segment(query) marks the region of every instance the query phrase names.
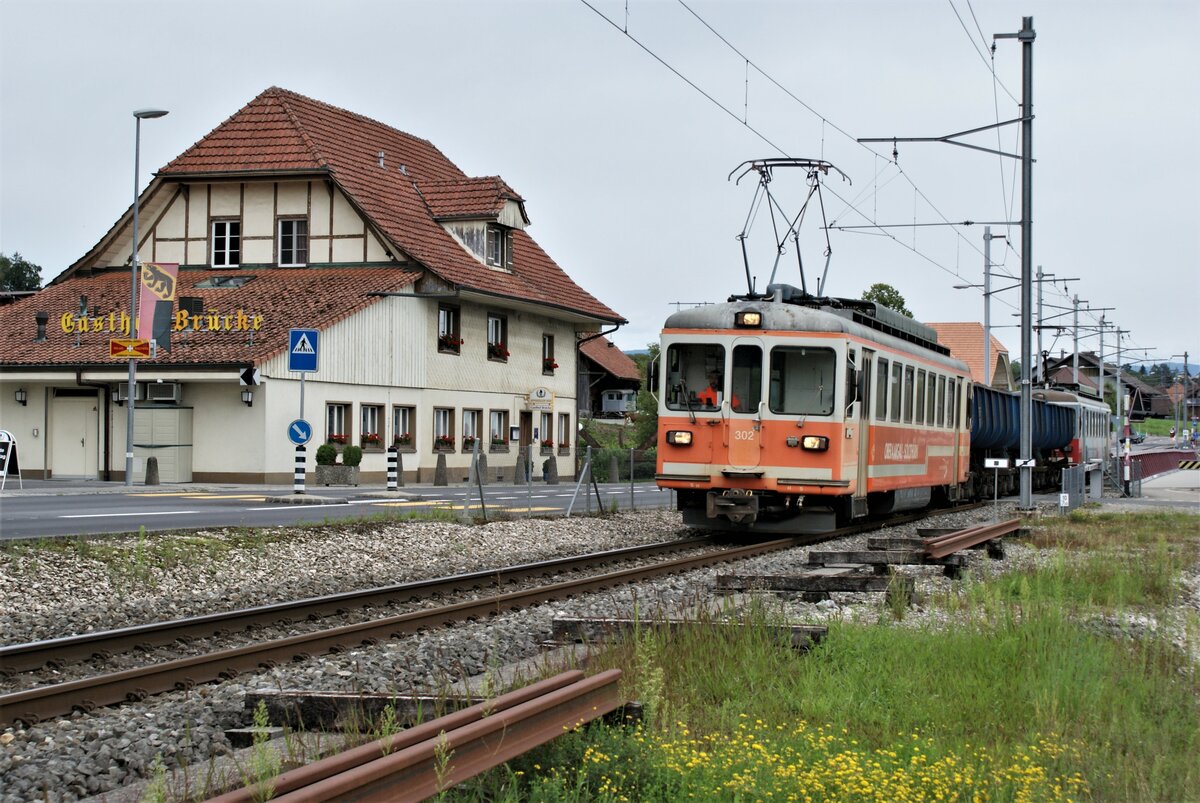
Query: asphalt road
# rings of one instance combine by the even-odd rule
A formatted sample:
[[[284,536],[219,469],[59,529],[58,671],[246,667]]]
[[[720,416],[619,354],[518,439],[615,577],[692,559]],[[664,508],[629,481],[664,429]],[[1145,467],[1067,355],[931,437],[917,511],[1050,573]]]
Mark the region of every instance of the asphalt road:
[[[400,512],[440,509],[471,516],[480,514],[478,490],[462,487],[423,487],[405,489],[391,494],[377,489],[309,488],[307,496],[328,498],[333,504],[309,504],[271,503],[267,497],[279,497],[291,502],[295,496],[287,489],[247,486],[213,490],[188,490],[179,486],[110,490],[100,493],[86,489],[66,489],[54,494],[31,492],[0,495],[0,540],[137,532],[141,526],[148,531],[187,530],[234,526],[260,527],[322,522]],[[484,486],[484,500],[489,514],[550,516],[563,515],[571,504],[574,484],[550,486],[537,484],[531,486]],[[673,505],[672,495],[646,482],[633,487],[632,504],[638,509],[661,508]],[[606,509],[629,510],[632,502],[629,484],[600,484],[600,497]],[[599,508],[595,492],[586,500],[581,487],[573,509],[576,515]]]

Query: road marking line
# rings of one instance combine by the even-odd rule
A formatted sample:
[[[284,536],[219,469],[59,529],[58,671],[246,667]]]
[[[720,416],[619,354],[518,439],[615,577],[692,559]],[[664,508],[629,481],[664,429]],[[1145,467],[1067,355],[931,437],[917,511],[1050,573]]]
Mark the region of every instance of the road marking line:
[[[179,492],[146,492],[136,493],[132,492],[123,494],[127,496],[138,497],[179,497],[192,495],[196,492],[181,491]]]
[[[219,495],[199,494],[185,494],[183,498],[196,499],[242,499],[259,501],[263,501],[265,497],[260,495],[242,494]]]
[[[165,511],[155,512],[135,511],[118,513],[100,514],[80,514],[60,515],[59,518],[77,519],[82,518],[117,517],[124,516],[143,516],[166,515],[173,515],[194,514],[199,512],[195,510],[182,510],[180,511]]]

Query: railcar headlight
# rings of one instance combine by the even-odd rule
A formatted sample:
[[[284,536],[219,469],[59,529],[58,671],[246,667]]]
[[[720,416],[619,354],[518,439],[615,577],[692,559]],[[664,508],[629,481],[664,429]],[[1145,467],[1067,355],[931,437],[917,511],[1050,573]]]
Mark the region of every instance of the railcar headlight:
[[[828,437],[824,436],[804,436],[801,445],[803,449],[815,451],[824,451],[828,449],[829,441]]]
[[[761,327],[762,323],[761,311],[740,311],[735,314],[735,326],[748,328]]]
[[[666,443],[677,446],[690,446],[693,441],[693,433],[689,431],[672,430],[667,432],[666,437]]]

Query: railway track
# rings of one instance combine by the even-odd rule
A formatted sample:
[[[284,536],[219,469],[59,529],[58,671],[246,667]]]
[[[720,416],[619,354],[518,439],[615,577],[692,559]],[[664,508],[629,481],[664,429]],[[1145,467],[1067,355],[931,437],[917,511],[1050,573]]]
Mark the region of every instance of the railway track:
[[[735,547],[714,547],[693,555],[666,559],[653,564],[596,573],[549,584],[268,641],[52,685],[41,686],[0,696],[0,725],[19,723],[29,725],[82,710],[144,699],[149,696],[226,679],[323,654],[339,652],[457,622],[481,619],[529,606],[813,543],[818,540],[866,532],[948,511],[944,509],[851,526],[816,536],[790,537]],[[355,603],[362,605],[375,594],[397,596],[430,595],[456,589],[492,586],[499,588],[522,580],[592,570],[617,562],[704,547],[711,540],[698,538],[612,551],[476,573],[225,613],[3,648],[0,663],[7,664],[10,658],[37,667],[66,655],[90,656],[119,644],[139,646],[153,639],[163,643],[252,623],[314,615],[320,610],[338,612]]]

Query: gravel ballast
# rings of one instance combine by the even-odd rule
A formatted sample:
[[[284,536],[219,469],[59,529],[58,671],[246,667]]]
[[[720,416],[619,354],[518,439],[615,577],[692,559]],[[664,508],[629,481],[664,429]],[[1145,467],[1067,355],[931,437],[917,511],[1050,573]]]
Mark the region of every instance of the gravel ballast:
[[[322,530],[268,531],[267,537],[247,542],[244,532],[211,532],[188,537],[222,543],[211,563],[194,558],[157,567],[143,554],[141,571],[115,571],[94,556],[15,550],[0,553],[0,628],[7,644],[394,583],[693,535],[679,526],[678,513],[651,510],[596,519],[515,520],[475,526],[436,522],[330,527]],[[263,688],[424,693],[439,691],[451,683],[539,653],[556,616],[607,617],[676,611],[708,599],[717,573],[785,574],[803,571],[808,550],[801,548],[550,604],[398,640],[274,668],[270,671],[39,725],[0,731],[0,802],[32,800],[69,801],[111,790],[147,776],[158,759],[169,773],[186,764],[201,775],[211,758],[231,752],[223,730],[245,725],[244,693]],[[887,615],[879,594],[834,594],[832,600],[805,604],[796,594],[778,598],[792,621],[815,624],[833,618],[867,618]],[[938,567],[900,567],[916,580],[918,601],[904,621],[916,624],[934,615],[919,603],[953,584]],[[991,561],[978,552],[971,560],[971,573],[978,577],[1038,562],[1042,552],[1010,540],[1004,561]],[[919,526],[964,527],[992,518],[991,507],[924,520]],[[864,549],[867,535],[820,543],[820,550]],[[104,542],[137,556],[137,539]],[[914,523],[876,534],[916,535]],[[1194,605],[1200,585],[1194,573],[1189,578]]]

